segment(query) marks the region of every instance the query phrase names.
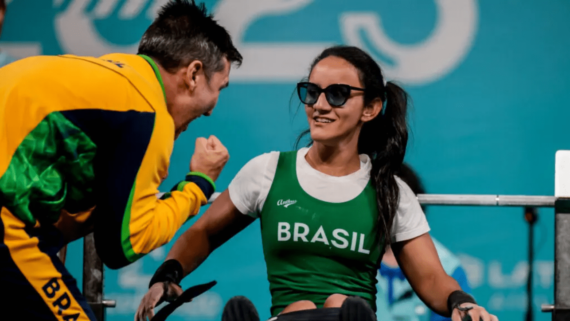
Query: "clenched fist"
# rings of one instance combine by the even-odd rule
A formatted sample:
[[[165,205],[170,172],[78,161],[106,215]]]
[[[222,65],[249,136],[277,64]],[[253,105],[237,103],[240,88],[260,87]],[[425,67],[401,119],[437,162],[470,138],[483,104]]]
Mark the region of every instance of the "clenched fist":
[[[190,163],[190,170],[193,171],[203,173],[215,181],[218,177],[229,158],[229,153],[225,146],[221,143],[219,139],[214,136],[210,136],[208,139],[200,137],[196,141],[195,150]]]

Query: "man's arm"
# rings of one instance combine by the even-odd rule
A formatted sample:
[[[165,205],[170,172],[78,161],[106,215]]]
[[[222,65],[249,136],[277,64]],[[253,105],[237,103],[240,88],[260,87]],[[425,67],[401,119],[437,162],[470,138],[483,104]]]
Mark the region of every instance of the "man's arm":
[[[95,240],[98,253],[107,266],[114,269],[128,265],[144,255],[168,242],[187,219],[197,214],[201,206],[207,204],[207,200],[214,191],[213,182],[205,175],[197,173],[186,176],[186,180],[177,186],[167,199],[157,199],[158,187],[167,172],[173,141],[174,130],[156,120],[157,114],[150,112],[129,111],[125,112],[98,110],[81,110],[65,113],[68,117],[91,137],[97,146],[97,154],[94,168],[96,181],[95,190],[95,200],[96,207],[93,213],[95,221]]]

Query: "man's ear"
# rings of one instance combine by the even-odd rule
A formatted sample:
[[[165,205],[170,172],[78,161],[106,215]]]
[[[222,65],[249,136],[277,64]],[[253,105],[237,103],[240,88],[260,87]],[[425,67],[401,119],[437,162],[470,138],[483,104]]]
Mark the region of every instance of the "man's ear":
[[[184,78],[188,88],[192,92],[196,89],[199,77],[203,77],[204,75],[203,65],[201,61],[196,60],[192,62],[185,68],[183,68],[183,72],[185,73],[185,77]]]
[[[383,107],[383,103],[381,99],[379,98],[375,98],[369,105],[365,107],[362,114],[361,119],[362,122],[368,122],[376,118],[380,112],[381,112]]]

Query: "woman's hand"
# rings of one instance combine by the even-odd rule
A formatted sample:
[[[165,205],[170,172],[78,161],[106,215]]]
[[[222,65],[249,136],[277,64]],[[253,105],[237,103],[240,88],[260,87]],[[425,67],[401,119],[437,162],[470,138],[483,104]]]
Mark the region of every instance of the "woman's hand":
[[[136,314],[135,317],[135,321],[142,321],[151,320],[154,315],[154,309],[162,300],[166,301],[171,302],[177,299],[184,291],[177,285],[173,283],[169,282],[158,282],[151,286],[149,290],[142,299]]]
[[[494,315],[489,314],[484,308],[475,304],[471,303],[462,303],[459,307],[454,309],[452,315],[452,321],[461,321],[465,320],[465,317],[470,316],[472,321],[498,321],[498,318]]]

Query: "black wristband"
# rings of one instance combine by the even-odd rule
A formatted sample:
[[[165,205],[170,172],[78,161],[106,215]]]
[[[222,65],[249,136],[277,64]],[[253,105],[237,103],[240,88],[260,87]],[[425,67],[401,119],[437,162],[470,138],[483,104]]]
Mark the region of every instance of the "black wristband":
[[[452,313],[455,308],[464,303],[470,303],[477,304],[474,298],[466,292],[457,290],[459,291],[455,291],[450,294],[447,300],[447,306],[450,314]]]
[[[171,259],[164,262],[157,270],[151,279],[149,284],[149,288],[154,284],[160,282],[171,282],[177,284],[179,284],[182,279],[183,275],[183,269],[181,263],[173,259]]]
[[[195,183],[202,191],[208,200],[215,191],[215,185],[213,185],[212,181],[204,178],[204,177],[196,175],[189,175],[191,174],[187,175],[185,181]]]

